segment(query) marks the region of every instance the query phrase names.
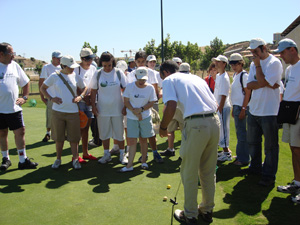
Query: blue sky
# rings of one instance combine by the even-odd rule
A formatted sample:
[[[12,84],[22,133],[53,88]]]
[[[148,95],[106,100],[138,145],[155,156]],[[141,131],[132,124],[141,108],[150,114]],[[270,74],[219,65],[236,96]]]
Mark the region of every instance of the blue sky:
[[[12,44],[15,52],[28,58],[32,57],[50,62],[52,50],[60,50],[64,55],[69,54],[79,61],[79,53],[84,41],[88,42],[93,46],[98,45],[98,54],[104,51],[114,52],[116,57],[125,56],[120,50],[137,50],[144,47],[150,39],[155,39],[157,47],[161,40],[160,11],[160,0],[111,0],[107,1],[99,0],[82,1],[70,0],[53,0],[49,1],[41,0],[0,0],[1,18],[1,29],[0,42],[8,42]],[[281,32],[299,16],[300,8],[300,0],[288,0],[282,1],[260,0],[245,1],[241,0],[213,1],[191,0],[182,1],[176,0],[163,0],[164,20],[164,37],[168,32],[171,36],[171,41],[182,41],[183,45],[189,41],[200,46],[208,45],[216,37],[220,38],[224,44],[248,40],[255,37],[260,37],[268,42],[272,42],[274,32]]]

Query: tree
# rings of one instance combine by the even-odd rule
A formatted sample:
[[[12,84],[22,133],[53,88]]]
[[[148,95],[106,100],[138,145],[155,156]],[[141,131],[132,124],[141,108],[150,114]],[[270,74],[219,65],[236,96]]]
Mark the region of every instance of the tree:
[[[167,34],[167,36],[164,41],[164,58],[167,59],[173,59],[171,58],[175,55],[175,51],[172,47],[172,45],[170,39],[170,34]],[[160,44],[157,49],[157,52],[160,57],[161,55],[161,53],[162,49],[161,44]]]
[[[86,42],[84,42],[84,44],[82,48],[90,48],[94,54],[96,54],[98,50],[98,48],[96,44],[94,48],[91,47],[90,43]]]
[[[148,40],[148,42],[144,48],[143,49],[146,53],[148,55],[155,55],[157,59],[158,57],[159,59],[159,54],[157,52],[157,48],[155,46],[155,40],[153,39],[151,39],[150,43]]]
[[[34,68],[34,70],[37,74],[41,74],[41,72],[43,65],[41,62],[37,62],[39,63],[35,65],[37,66]]]
[[[217,57],[218,55],[223,54],[226,46],[224,46],[222,40],[216,37],[213,41],[210,42],[210,46],[206,46],[205,49],[205,53],[204,53],[200,63],[200,69],[203,70],[207,70],[211,62],[211,60],[213,57]]]

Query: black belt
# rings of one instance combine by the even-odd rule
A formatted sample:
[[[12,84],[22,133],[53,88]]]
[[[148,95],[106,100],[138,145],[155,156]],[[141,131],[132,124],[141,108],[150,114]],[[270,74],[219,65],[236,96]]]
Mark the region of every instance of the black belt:
[[[188,119],[201,118],[212,117],[217,113],[211,113],[207,114],[197,114],[186,117],[185,120]]]

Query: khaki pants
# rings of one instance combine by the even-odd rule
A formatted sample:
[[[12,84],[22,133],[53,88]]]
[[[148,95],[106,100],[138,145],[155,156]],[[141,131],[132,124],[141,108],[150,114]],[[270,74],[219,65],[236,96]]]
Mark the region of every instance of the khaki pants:
[[[202,188],[202,202],[199,206],[202,212],[210,212],[214,206],[215,182],[216,184],[215,175],[217,159],[217,154],[220,126],[220,122],[216,114],[211,117],[201,118],[185,119],[184,128],[182,131],[182,143],[180,151],[180,155],[182,159],[181,168],[181,176],[184,189],[184,212],[187,217],[198,217],[198,205],[197,201],[198,187],[198,175],[199,175]]]
[[[46,128],[51,128],[51,123],[52,111],[52,107],[53,103],[49,100],[47,101],[46,114]]]

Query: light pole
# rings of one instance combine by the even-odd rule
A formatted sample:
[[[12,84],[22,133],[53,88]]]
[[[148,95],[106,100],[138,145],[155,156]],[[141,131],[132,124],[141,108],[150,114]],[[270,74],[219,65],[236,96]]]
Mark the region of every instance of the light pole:
[[[161,0],[161,52],[162,64],[164,61],[164,46],[163,31],[163,0]]]

